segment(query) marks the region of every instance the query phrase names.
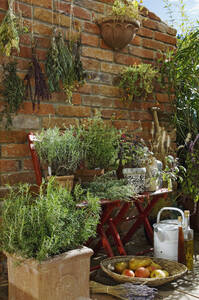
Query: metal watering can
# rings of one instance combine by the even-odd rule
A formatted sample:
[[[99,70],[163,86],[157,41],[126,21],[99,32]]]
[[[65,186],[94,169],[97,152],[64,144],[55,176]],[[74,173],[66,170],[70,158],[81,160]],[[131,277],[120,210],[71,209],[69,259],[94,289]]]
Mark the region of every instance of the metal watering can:
[[[154,256],[158,258],[162,258],[171,260],[176,261],[178,260],[178,226],[179,228],[178,220],[168,220],[160,221],[160,217],[162,212],[166,210],[170,210],[179,212],[181,214],[182,218],[182,226],[184,226],[184,215],[183,211],[177,208],[169,207],[164,207],[158,212],[157,219],[157,223],[153,224],[154,230]]]

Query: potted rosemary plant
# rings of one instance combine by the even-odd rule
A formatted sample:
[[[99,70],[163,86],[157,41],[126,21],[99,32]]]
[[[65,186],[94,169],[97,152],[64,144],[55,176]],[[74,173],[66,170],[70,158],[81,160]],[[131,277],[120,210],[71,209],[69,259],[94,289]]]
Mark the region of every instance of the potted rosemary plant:
[[[39,133],[36,134],[35,148],[38,154],[39,158],[41,162],[48,165],[48,176],[56,176],[56,180],[60,182],[61,185],[66,186],[71,190],[73,186],[74,174],[76,170],[79,165],[82,154],[81,153],[81,142],[79,136],[74,127],[65,128],[64,132],[60,132],[59,128],[56,127],[43,130]]]
[[[5,199],[2,209],[2,216],[0,242],[1,248],[6,254],[8,262],[9,299],[16,300],[42,300],[46,299],[51,300],[66,300],[89,299],[89,283],[90,257],[93,252],[90,248],[80,246],[96,233],[96,227],[99,220],[99,199],[94,197],[88,193],[83,197],[87,204],[78,205],[82,200],[83,191],[79,185],[75,187],[73,195],[65,189],[57,185],[52,178],[47,185],[41,185],[39,194],[33,195],[28,184],[22,184],[10,187],[10,191]]]
[[[81,182],[91,181],[95,176],[102,175],[104,171],[114,167],[117,159],[119,148],[119,142],[120,134],[118,130],[114,126],[107,123],[103,120],[98,113],[95,117],[89,118],[86,125],[81,125],[78,130],[78,133],[81,138],[83,154],[82,167],[75,173]]]
[[[121,49],[125,47],[134,37],[140,26],[141,17],[139,13],[140,8],[137,0],[130,1],[132,0],[115,0],[113,4],[112,11],[109,16],[98,19],[97,22],[98,26],[100,27],[101,35],[105,43],[110,47],[114,49]]]

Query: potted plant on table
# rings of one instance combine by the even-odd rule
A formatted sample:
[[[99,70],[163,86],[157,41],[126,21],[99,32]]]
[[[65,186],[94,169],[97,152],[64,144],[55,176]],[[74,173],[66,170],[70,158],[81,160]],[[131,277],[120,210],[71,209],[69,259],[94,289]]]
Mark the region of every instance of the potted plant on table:
[[[96,227],[99,220],[99,199],[87,193],[83,199],[87,204],[77,205],[82,201],[83,191],[80,186],[76,186],[73,195],[66,189],[57,185],[54,181],[54,179],[50,179],[48,185],[42,185],[38,195],[34,195],[30,193],[30,186],[26,184],[10,187],[10,192],[5,199],[2,209],[2,218],[0,239],[1,249],[7,254],[8,264],[9,299],[16,300],[64,300],[89,299],[89,283],[90,257],[93,252],[91,249],[80,246],[96,233]]]
[[[145,184],[146,166],[151,163],[151,162],[153,155],[145,144],[143,140],[138,138],[134,139],[131,137],[123,134],[120,143],[120,149],[118,158],[119,164],[123,167],[122,172],[123,172],[123,176],[127,178],[129,183],[133,184],[135,188],[136,193],[140,193],[144,192],[145,188]]]
[[[138,6],[141,1],[133,0],[134,1],[128,0],[115,0],[113,4],[112,10],[110,15],[106,17],[101,18],[96,21],[100,28],[101,35],[105,43],[110,47],[114,49],[121,49],[125,47],[134,37],[140,26],[141,17],[139,12],[141,8]]]
[[[80,135],[82,144],[81,146],[83,153],[82,167],[76,171],[76,175],[82,183],[84,182],[91,181],[95,176],[102,175],[104,171],[114,167],[117,159],[119,148],[119,140],[120,134],[118,130],[114,126],[107,123],[103,120],[98,113],[95,117],[88,119],[87,124],[81,125],[78,129],[78,134]]]
[[[65,128],[64,132],[60,132],[59,128],[56,127],[43,130],[39,133],[36,134],[35,143],[35,148],[41,162],[48,165],[48,172],[49,176],[56,176],[56,179],[61,185],[66,186],[71,190],[73,186],[74,174],[76,170],[79,165],[81,158],[81,142],[79,136],[74,127]]]

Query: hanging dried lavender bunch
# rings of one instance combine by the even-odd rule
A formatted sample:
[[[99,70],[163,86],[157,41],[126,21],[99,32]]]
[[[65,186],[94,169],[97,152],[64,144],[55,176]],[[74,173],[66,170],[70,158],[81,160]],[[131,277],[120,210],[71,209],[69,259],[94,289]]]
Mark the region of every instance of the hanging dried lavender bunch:
[[[3,88],[1,92],[3,96],[3,100],[5,103],[5,107],[2,113],[2,115],[0,119],[2,120],[3,115],[5,115],[7,119],[6,124],[6,128],[7,128],[12,125],[12,121],[11,116],[12,113],[16,113],[19,109],[24,100],[25,96],[25,88],[23,80],[17,75],[17,62],[11,62],[3,66],[4,70],[4,78],[2,84],[3,84]]]
[[[35,103],[37,103],[39,107],[39,105],[41,100],[49,100],[50,98],[50,94],[46,83],[45,76],[41,69],[41,67],[37,59],[35,52],[35,47],[33,47],[32,50],[32,61],[29,68],[28,72],[25,77],[24,80],[26,83],[26,90],[28,94],[28,91],[33,105],[33,111],[35,108]],[[32,95],[31,79],[33,77],[34,79],[35,85],[35,89],[34,98]]]

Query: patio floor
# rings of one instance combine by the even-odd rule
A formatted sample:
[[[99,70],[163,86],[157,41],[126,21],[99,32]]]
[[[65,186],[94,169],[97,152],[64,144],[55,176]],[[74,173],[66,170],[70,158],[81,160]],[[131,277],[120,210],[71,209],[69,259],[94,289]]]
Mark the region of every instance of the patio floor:
[[[190,300],[199,299],[199,234],[195,234],[194,249],[195,247],[195,261],[194,268],[193,272],[190,272],[180,279],[174,282],[158,287],[158,295],[157,299],[174,300]],[[149,247],[143,233],[143,236],[138,238],[139,243],[130,242],[130,243],[126,245],[127,254],[131,254],[131,255],[135,254],[139,250]],[[108,285],[111,283],[110,279],[106,277],[103,272],[100,270],[91,274],[91,279]],[[0,300],[8,300],[7,282],[7,278],[0,278]],[[119,298],[116,298],[108,295],[102,294],[92,294],[91,297],[92,300],[115,300]],[[103,253],[92,260],[92,264],[104,257]]]

